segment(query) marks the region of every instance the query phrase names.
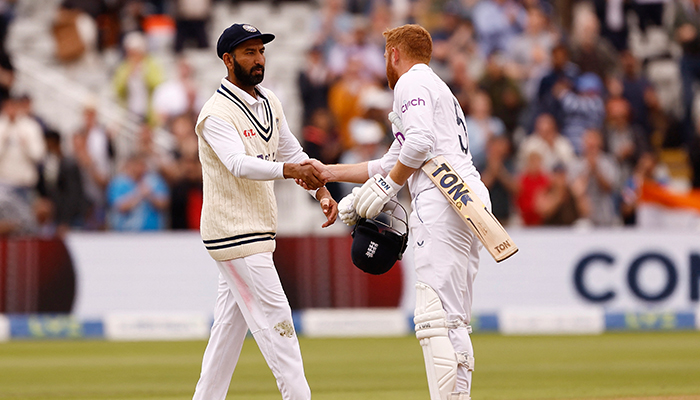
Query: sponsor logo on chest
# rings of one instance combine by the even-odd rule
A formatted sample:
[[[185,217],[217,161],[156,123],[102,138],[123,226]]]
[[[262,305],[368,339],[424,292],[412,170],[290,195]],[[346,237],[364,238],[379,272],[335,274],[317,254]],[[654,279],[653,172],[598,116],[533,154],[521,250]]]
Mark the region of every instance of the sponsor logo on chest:
[[[424,99],[418,98],[417,98],[405,101],[403,105],[401,106],[401,110],[402,114],[406,112],[410,107],[421,106],[425,106],[426,104]]]

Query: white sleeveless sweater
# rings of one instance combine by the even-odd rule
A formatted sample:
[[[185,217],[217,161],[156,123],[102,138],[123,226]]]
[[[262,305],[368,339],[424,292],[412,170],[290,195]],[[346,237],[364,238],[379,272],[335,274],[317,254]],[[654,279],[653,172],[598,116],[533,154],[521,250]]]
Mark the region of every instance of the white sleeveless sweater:
[[[280,120],[279,116],[283,115],[281,103],[272,92],[263,89],[257,93],[262,99],[267,121],[260,121],[247,103],[226,87],[228,82],[224,82],[214,95],[205,103],[199,115],[195,129],[198,136],[199,155],[203,173],[203,202],[200,229],[204,244],[211,256],[218,261],[224,261],[264,252],[271,252],[275,250],[275,238],[277,226],[277,207],[273,187],[273,181],[258,181],[235,177],[224,165],[202,135],[202,131],[206,117],[215,116],[233,125],[243,141],[247,155],[275,162],[278,147]]]

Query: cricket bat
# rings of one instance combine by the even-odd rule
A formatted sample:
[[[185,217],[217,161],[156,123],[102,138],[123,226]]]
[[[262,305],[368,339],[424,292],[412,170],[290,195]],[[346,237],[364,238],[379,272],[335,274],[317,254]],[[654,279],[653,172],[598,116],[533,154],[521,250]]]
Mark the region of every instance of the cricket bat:
[[[456,212],[483,244],[496,262],[500,262],[510,257],[519,250],[505,229],[496,218],[488,209],[483,202],[471,189],[451,166],[444,156],[432,157],[422,166],[422,170],[431,180],[441,192]],[[388,119],[403,133],[403,128],[400,118],[395,112],[391,112]]]

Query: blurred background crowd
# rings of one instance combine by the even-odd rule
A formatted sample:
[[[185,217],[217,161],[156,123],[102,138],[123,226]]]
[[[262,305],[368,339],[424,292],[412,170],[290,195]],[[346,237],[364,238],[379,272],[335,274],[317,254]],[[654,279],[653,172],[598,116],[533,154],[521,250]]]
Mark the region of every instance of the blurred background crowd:
[[[431,67],[451,88],[467,117],[469,146],[474,162],[491,193],[494,215],[510,226],[635,226],[639,188],[648,180],[677,193],[700,187],[700,123],[695,81],[700,80],[700,0],[328,0],[283,2],[255,2],[200,0],[71,0],[11,1],[0,1],[0,191],[0,234],[61,235],[69,230],[122,230],[198,229],[202,192],[194,122],[200,108],[226,72],[212,53],[217,37],[224,27],[261,11],[238,12],[250,2],[269,13],[261,29],[279,35],[269,46],[268,67],[264,84],[281,96],[290,125],[309,155],[326,163],[360,162],[382,156],[394,138],[386,117],[394,98],[386,85],[383,30],[405,23],[418,23],[430,30],[435,45]],[[49,104],[60,81],[68,91],[85,94]],[[79,104],[74,124],[52,122],[70,118],[60,107],[70,101]],[[43,46],[35,24],[45,21],[51,45]],[[351,187],[332,183],[329,188],[338,201]],[[115,110],[121,110],[129,122],[116,124]],[[285,26],[286,9],[298,11]]]

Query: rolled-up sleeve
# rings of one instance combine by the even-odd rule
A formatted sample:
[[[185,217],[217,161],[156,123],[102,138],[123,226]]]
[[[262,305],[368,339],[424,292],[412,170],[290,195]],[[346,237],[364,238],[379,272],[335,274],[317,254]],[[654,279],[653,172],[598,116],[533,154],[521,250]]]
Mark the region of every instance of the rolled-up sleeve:
[[[398,103],[400,106],[400,114],[403,127],[405,140],[401,149],[398,159],[402,164],[412,168],[420,168],[433,148],[435,141],[435,136],[430,127],[435,127],[434,120],[434,107],[430,92],[427,88],[419,83],[416,82],[411,84],[403,86],[395,93],[398,97]]]

